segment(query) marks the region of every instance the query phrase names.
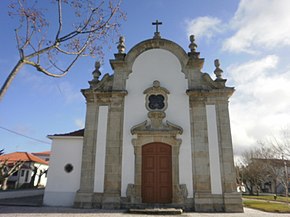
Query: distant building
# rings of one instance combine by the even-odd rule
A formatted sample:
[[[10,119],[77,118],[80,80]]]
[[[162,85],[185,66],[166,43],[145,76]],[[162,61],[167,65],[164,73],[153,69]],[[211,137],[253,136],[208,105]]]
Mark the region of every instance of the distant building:
[[[288,192],[290,192],[290,160],[280,159],[254,159],[257,160],[262,161],[265,165],[267,164],[268,165],[268,169],[270,169],[274,175],[274,176],[270,174],[269,175],[265,181],[261,184],[261,188],[262,192],[269,193],[281,194],[285,194],[286,177],[287,175]]]
[[[0,161],[4,161],[7,160],[7,162],[8,166],[12,166],[15,162],[19,161],[23,161],[24,163],[21,168],[21,169],[14,173],[8,180],[8,188],[16,188],[23,187],[29,183],[30,183],[31,179],[33,176],[35,170],[36,170],[36,174],[34,182],[34,186],[46,186],[47,178],[48,162],[39,157],[34,155],[27,152],[12,152],[14,153],[5,154],[0,156]]]
[[[46,161],[47,162],[49,162],[50,158],[51,151],[46,151],[42,152],[32,153],[34,155]]]

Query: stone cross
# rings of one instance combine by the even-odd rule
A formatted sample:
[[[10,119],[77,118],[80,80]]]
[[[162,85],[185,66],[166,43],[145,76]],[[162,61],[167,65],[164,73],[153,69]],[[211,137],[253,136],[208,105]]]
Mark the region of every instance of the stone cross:
[[[156,22],[151,22],[153,23],[151,24],[156,26],[156,32],[154,34],[154,38],[156,39],[161,38],[160,35],[159,31],[158,30],[158,26],[163,24],[161,23],[163,22],[159,22],[157,19]]]
[[[162,25],[162,22],[159,22],[157,19],[156,22],[151,22],[153,23],[151,24],[156,26],[156,33],[160,32],[158,30],[158,25]]]

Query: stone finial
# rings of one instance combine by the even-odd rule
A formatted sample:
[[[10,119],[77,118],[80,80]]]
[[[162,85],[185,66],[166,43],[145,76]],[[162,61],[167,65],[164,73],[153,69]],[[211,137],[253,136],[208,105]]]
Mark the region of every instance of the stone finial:
[[[220,67],[220,64],[219,59],[215,59],[214,62],[214,64],[216,68],[214,71],[215,75],[216,75],[217,79],[222,79],[222,75],[223,71]]]
[[[192,53],[196,52],[197,44],[195,43],[195,39],[194,35],[190,35],[190,42],[191,42],[189,46],[190,49]]]
[[[101,76],[101,73],[99,69],[100,69],[101,65],[99,61],[96,61],[95,64],[95,69],[92,73],[93,77],[93,81],[98,81],[100,76]]]
[[[195,43],[195,39],[194,35],[190,35],[190,42],[189,46],[190,50],[189,55],[190,56],[196,59],[199,58],[200,53],[198,52],[196,52],[197,44]]]
[[[160,87],[160,82],[157,80],[156,79],[153,83],[153,87],[157,88]]]
[[[124,41],[125,43],[125,39],[122,35],[120,38],[119,36],[119,43],[117,47],[119,55],[120,54],[124,54],[125,52],[125,47],[126,49],[125,45]]]

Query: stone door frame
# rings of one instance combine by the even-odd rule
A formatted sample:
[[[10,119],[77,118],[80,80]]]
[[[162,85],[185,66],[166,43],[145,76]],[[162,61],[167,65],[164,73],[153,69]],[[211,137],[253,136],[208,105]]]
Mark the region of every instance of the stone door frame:
[[[138,134],[137,138],[131,140],[134,147],[135,161],[135,166],[134,189],[134,195],[131,195],[131,202],[138,203],[142,203],[141,187],[142,183],[142,146],[151,143],[163,143],[171,146],[172,150],[172,203],[183,203],[184,201],[183,193],[180,187],[179,178],[179,151],[182,140],[177,138],[176,137],[176,133],[168,132],[160,132],[156,131],[149,134]]]

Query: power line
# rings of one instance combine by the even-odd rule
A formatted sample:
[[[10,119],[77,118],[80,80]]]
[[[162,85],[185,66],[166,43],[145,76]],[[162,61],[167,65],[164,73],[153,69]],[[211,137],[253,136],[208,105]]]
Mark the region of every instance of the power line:
[[[12,130],[8,129],[4,127],[0,126],[0,128],[14,134],[27,138],[35,141],[43,143],[50,144],[50,143],[39,139],[28,136]]]

